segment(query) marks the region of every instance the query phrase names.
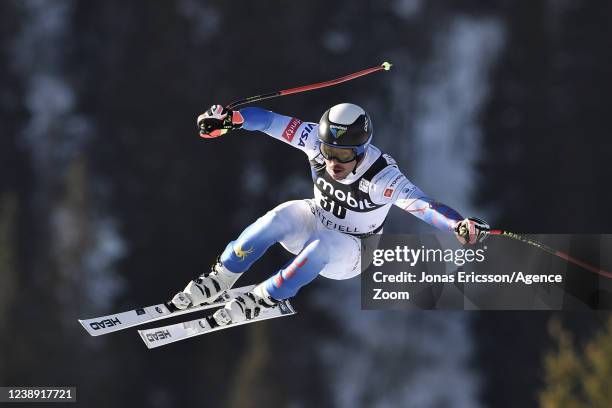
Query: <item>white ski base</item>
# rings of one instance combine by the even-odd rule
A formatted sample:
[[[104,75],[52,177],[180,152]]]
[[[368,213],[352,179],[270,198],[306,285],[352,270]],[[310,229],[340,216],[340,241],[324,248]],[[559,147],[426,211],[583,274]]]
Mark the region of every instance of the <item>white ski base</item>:
[[[158,347],[200,335],[233,327],[241,325],[279,317],[292,315],[296,313],[288,300],[283,300],[279,304],[272,308],[262,309],[258,317],[238,323],[233,323],[223,326],[218,326],[211,316],[203,318],[167,326],[148,329],[138,331],[146,346],[150,349]]]
[[[165,303],[141,308],[129,311],[94,318],[79,320],[79,322],[91,336],[98,336],[118,331],[139,325],[168,318],[221,306],[236,296],[249,291],[253,289],[255,285],[251,285],[232,289],[222,292],[216,300],[212,303],[189,308],[184,310],[170,310]]]

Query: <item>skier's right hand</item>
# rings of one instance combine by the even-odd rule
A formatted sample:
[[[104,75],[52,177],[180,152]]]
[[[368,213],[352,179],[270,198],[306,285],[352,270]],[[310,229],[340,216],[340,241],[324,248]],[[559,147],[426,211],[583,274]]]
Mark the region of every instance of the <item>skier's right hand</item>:
[[[244,119],[238,110],[235,111],[227,109],[220,105],[213,105],[206,112],[198,116],[197,120],[197,124],[200,136],[204,138],[216,138],[226,133],[231,130],[240,128],[244,122]]]

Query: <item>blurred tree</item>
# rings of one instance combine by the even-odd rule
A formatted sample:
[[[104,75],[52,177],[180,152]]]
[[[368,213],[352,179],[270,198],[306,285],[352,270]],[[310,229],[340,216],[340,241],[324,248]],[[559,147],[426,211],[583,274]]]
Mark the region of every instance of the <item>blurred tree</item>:
[[[558,319],[552,319],[549,324],[549,331],[552,337],[554,337],[558,345],[558,351],[547,355],[545,360],[546,374],[546,385],[544,390],[540,396],[540,405],[544,408],[562,407],[573,408],[580,408],[585,406],[579,393],[580,380],[584,375],[585,369],[582,361],[575,351],[573,344],[573,339],[570,333],[563,329]]]
[[[230,407],[241,408],[251,408],[263,406],[287,406],[286,396],[281,387],[269,387],[274,383],[274,379],[270,378],[273,353],[270,349],[271,345],[269,339],[268,326],[260,325],[255,325],[249,332],[248,347],[239,363],[235,368],[235,377],[232,386],[227,389],[227,399]]]
[[[587,367],[584,383],[584,387],[587,395],[592,403],[591,407],[608,407],[612,406],[612,316],[610,316],[605,330],[598,334],[593,341],[588,344],[585,351],[585,363]]]
[[[17,200],[14,194],[6,193],[0,197],[0,275],[2,282],[0,286],[0,333],[7,333],[11,307],[17,292],[16,248],[16,216],[18,209]],[[0,341],[0,346],[3,353],[10,349],[6,343],[7,338],[3,336]],[[6,380],[4,369],[6,364],[0,364],[0,383]],[[6,358],[3,355],[0,361],[6,362]]]
[[[527,3],[514,1],[498,2],[501,17],[506,27],[506,47],[493,74],[488,103],[482,114],[483,141],[477,199],[479,205],[490,209],[495,216],[488,219],[492,224],[523,232],[560,233],[582,233],[606,231],[610,229],[612,218],[600,216],[606,214],[612,202],[612,195],[608,189],[602,189],[612,147],[609,141],[609,115],[601,101],[608,98],[612,84],[610,74],[612,25],[608,24],[612,3],[603,1],[554,2],[540,0]],[[482,397],[484,406],[507,407],[535,407],[538,403],[535,397],[542,384],[538,371],[533,366],[547,346],[545,327],[550,312],[532,312],[527,316],[523,313],[480,313],[474,317],[473,324],[478,352],[475,357],[481,370],[487,373],[483,376]],[[578,339],[583,338],[598,317],[594,313],[565,314],[567,325],[582,324],[584,329],[575,332]],[[582,283],[570,282],[567,287],[578,288],[591,278],[583,274]]]
[[[572,335],[562,327],[559,319],[553,319],[549,324],[549,332],[557,344],[557,351],[549,353],[545,359],[545,385],[539,396],[540,408],[602,408],[612,406],[612,355],[612,316],[610,316],[607,325],[602,332],[598,333],[586,346],[583,353],[577,353],[574,347]]]

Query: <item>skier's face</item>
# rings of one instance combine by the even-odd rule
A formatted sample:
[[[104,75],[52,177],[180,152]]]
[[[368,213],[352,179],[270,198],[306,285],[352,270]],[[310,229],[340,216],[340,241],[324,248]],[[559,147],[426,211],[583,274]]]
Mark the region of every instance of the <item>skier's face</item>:
[[[326,166],[326,171],[333,179],[337,180],[341,180],[347,177],[350,173],[356,166],[356,159],[352,161],[345,163],[340,163],[337,159],[333,158],[330,160],[324,159]]]

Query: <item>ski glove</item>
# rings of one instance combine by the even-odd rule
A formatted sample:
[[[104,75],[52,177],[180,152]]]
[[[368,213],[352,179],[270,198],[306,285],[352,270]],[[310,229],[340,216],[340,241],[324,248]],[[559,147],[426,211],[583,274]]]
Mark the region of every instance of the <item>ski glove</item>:
[[[235,111],[227,109],[220,105],[214,105],[204,113],[198,116],[197,120],[197,124],[200,136],[204,138],[216,138],[226,133],[230,130],[239,129],[245,121],[239,111]]]
[[[463,244],[474,244],[478,242],[482,242],[489,235],[490,227],[484,220],[474,217],[470,217],[456,223],[455,233],[459,241]]]

